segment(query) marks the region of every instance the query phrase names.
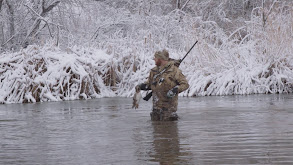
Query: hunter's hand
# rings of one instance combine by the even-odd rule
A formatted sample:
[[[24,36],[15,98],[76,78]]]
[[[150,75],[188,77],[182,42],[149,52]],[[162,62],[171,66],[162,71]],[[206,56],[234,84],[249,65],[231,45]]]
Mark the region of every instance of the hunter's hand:
[[[136,85],[135,88],[135,90],[141,90],[140,85]]]
[[[135,87],[135,91],[138,92],[141,90],[140,86],[138,85],[136,86]]]
[[[168,91],[167,96],[169,98],[173,98],[177,93],[178,95],[178,86],[175,86],[175,87]]]

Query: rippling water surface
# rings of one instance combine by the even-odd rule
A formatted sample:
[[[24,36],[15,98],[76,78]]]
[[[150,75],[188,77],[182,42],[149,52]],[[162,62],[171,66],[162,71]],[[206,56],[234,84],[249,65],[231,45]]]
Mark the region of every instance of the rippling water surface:
[[[178,114],[181,120],[174,122],[152,122],[149,117],[151,102],[142,102],[138,110],[131,109],[132,98],[106,98],[94,100],[29,104],[22,104],[0,105],[0,164],[7,165],[13,164],[30,165],[36,164],[61,165],[123,164],[128,165],[153,164],[246,164],[293,164],[293,95],[250,95],[248,96],[202,97],[190,98],[180,98]]]

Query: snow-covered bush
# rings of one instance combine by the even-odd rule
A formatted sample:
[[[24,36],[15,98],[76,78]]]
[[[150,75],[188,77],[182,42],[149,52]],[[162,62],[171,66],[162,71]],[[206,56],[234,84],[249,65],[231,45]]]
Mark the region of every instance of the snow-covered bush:
[[[246,24],[227,36],[223,33],[215,33],[213,40],[218,42],[206,42],[206,39],[198,46],[197,58],[193,59],[194,66],[190,70],[190,64],[182,70],[187,70],[188,79],[191,86],[189,91],[185,92],[184,95],[189,96],[223,95],[242,94],[271,93],[291,93],[293,80],[293,43],[292,19],[292,7],[279,5],[275,8],[272,3],[272,7],[267,11],[263,8],[256,8],[252,13],[251,20],[246,22]],[[246,34],[243,38],[241,34],[243,30]]]
[[[31,46],[17,53],[1,54],[0,67],[1,71],[0,98],[0,102],[5,103],[19,103],[28,102],[51,101],[72,100],[79,99],[98,98],[102,96],[115,96],[112,90],[104,85],[103,76],[108,75],[111,56],[102,51],[93,49],[82,49],[76,48],[68,49],[67,52],[61,50],[56,47],[47,47]]]

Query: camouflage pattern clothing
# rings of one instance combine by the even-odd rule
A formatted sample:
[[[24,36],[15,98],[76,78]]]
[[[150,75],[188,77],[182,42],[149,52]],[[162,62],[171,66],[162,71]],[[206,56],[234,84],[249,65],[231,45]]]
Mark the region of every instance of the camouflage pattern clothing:
[[[152,95],[153,97],[153,110],[151,114],[152,121],[153,120],[176,120],[178,117],[176,113],[178,104],[178,93],[179,93],[187,89],[188,89],[189,85],[185,77],[182,73],[182,72],[178,67],[174,65],[174,61],[170,61],[164,66],[157,67],[159,66],[157,66],[152,69],[151,70],[147,81],[145,84],[149,87],[150,87],[153,93]],[[178,92],[175,96],[171,98],[167,97],[167,95],[168,91],[175,87],[176,85],[178,88]]]

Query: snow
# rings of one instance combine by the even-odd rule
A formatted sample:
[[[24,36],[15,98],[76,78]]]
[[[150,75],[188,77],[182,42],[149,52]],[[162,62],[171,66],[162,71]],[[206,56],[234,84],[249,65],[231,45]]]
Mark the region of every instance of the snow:
[[[25,49],[12,53],[7,52],[0,54],[0,103],[17,103],[89,99],[105,97],[132,97],[134,93],[134,86],[147,80],[150,69],[154,67],[153,55],[155,51],[165,49],[169,51],[171,58],[178,59],[183,57],[196,40],[200,41],[181,64],[180,68],[190,84],[190,88],[179,95],[191,97],[196,96],[247,94],[292,93],[293,71],[293,51],[292,10],[280,10],[282,6],[267,14],[267,20],[264,22],[260,8],[255,8],[251,13],[250,18],[242,21],[233,32],[219,26],[221,22],[217,22],[213,19],[205,19],[201,16],[179,10],[175,10],[167,14],[160,13],[148,14],[131,13],[125,9],[116,9],[102,6],[100,11],[93,8],[95,21],[90,20],[84,21],[75,21],[83,24],[79,27],[88,33],[69,34],[60,38],[61,47],[55,46],[56,41],[37,45],[30,45]],[[225,17],[221,17],[224,23],[235,21]],[[82,13],[80,19],[91,19]],[[69,40],[67,44],[64,40]]]
[[[73,47],[66,50],[62,50],[57,47],[51,45],[39,46],[34,45],[15,53],[5,53],[1,54],[0,67],[1,75],[0,98],[0,103],[16,103],[54,101],[85,99],[120,96],[121,97],[132,97],[134,93],[134,86],[143,82],[147,79],[150,69],[155,66],[152,57],[149,53],[133,56],[125,54],[118,56],[113,54],[109,54],[104,50],[82,47]],[[180,96],[190,96],[226,95],[241,94],[272,93],[291,93],[293,76],[292,54],[287,53],[292,51],[287,49],[281,52],[286,54],[282,56],[278,54],[274,54],[276,50],[280,52],[280,49],[271,49],[274,52],[268,56],[267,54],[259,55],[254,42],[236,47],[231,47],[228,49],[219,49],[213,48],[207,43],[199,43],[182,64],[180,68],[186,76],[190,85],[188,90],[180,94]],[[178,58],[181,56],[171,49],[170,53],[172,58]]]

